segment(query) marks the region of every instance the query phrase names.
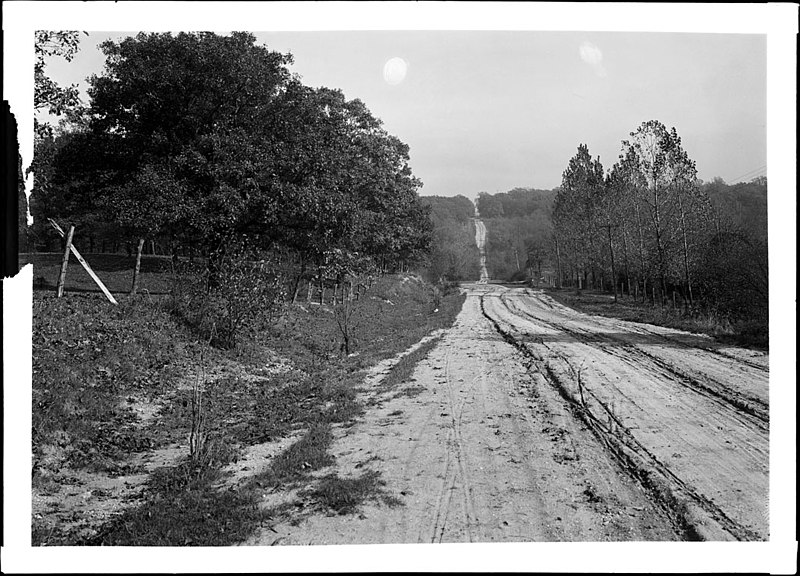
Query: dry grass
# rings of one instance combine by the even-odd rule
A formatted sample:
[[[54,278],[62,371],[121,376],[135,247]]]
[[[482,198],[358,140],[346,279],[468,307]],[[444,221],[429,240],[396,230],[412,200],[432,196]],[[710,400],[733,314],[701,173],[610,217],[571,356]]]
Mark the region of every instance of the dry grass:
[[[356,355],[341,355],[335,321],[328,306],[293,306],[275,324],[233,350],[208,349],[206,362],[210,368],[204,394],[208,457],[193,463],[187,456],[151,472],[144,493],[108,522],[96,526],[91,514],[76,519],[74,512],[63,508],[45,511],[32,525],[33,545],[224,545],[243,541],[267,521],[272,513],[256,506],[265,487],[281,491],[312,480],[311,473],[334,463],[329,451],[332,426],[353,424],[364,406],[357,393],[364,369],[403,350],[433,330],[450,325],[464,300],[455,292],[443,296],[436,307],[430,287],[413,280],[383,277],[364,301],[365,321],[356,335]],[[62,300],[46,289],[34,293],[33,361],[34,489],[56,494],[75,481],[71,470],[91,470],[110,475],[142,474],[134,463],[161,447],[185,444],[191,428],[191,387],[203,343],[167,311],[166,296],[120,296],[120,306],[111,306],[100,293],[69,292]],[[350,511],[369,497],[391,502],[377,478],[341,479],[329,475],[298,497],[320,510]],[[301,439],[271,461],[267,469],[235,489],[219,487],[226,465],[235,461],[246,447],[273,441],[301,432]],[[135,408],[141,401],[152,407],[146,419]],[[424,352],[402,365],[403,375]],[[281,369],[267,369],[283,357]]]
[[[682,308],[673,308],[669,305],[662,306],[654,306],[650,303],[644,303],[623,295],[617,303],[613,303],[613,295],[585,290],[578,294],[573,290],[547,289],[547,293],[560,303],[585,313],[624,320],[645,323],[708,335],[721,342],[763,350],[769,350],[769,327],[764,322],[754,321],[733,323],[712,312],[696,312],[688,315]]]

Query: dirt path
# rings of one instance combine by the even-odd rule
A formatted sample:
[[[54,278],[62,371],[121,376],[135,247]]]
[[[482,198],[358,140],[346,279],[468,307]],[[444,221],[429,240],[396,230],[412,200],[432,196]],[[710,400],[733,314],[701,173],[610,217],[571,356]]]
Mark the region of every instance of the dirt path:
[[[380,393],[377,384],[372,392],[377,402],[355,426],[338,432],[332,451],[337,461],[335,472],[342,478],[358,478],[367,473],[379,473],[383,492],[391,499],[363,504],[358,515],[312,515],[294,525],[282,523],[265,530],[249,541],[248,545],[543,541],[676,540],[686,538],[685,511],[660,493],[657,485],[635,479],[632,461],[611,455],[615,445],[581,411],[538,364],[536,358],[509,340],[508,332],[532,322],[527,316],[518,316],[502,303],[506,290],[490,285],[473,285],[454,327],[446,331],[438,345],[418,364],[412,380],[420,392],[414,395]],[[497,327],[499,315],[504,315],[505,336]],[[612,363],[627,367],[623,360],[613,359]]]
[[[484,224],[480,219],[480,215],[476,204],[475,211],[475,218],[473,219],[475,226],[476,234],[475,239],[480,255],[480,277],[479,284],[484,284],[488,282],[489,276],[486,266],[486,255],[485,251],[486,233],[486,228]]]
[[[482,297],[484,310],[504,335],[574,404],[580,406],[587,422],[680,513],[696,536],[709,539],[765,540],[769,538],[768,497],[769,432],[768,355],[719,345],[709,338],[658,327],[581,314],[560,305],[539,291],[488,287]]]

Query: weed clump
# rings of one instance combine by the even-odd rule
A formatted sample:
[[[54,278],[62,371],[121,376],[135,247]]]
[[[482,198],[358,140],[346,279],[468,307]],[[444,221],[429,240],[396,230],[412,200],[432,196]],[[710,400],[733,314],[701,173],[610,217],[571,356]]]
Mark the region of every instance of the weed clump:
[[[380,473],[376,471],[369,471],[356,478],[342,478],[334,474],[323,477],[315,488],[309,492],[309,495],[330,510],[341,515],[352,514],[358,512],[361,505],[368,500],[378,501],[390,507],[402,506],[402,501],[386,492],[384,488],[386,483],[380,479]]]
[[[311,472],[334,464],[334,458],[327,452],[332,440],[331,430],[329,424],[316,424],[309,429],[305,436],[282,453],[276,457],[266,475],[265,480],[277,487],[278,486],[296,481]]]

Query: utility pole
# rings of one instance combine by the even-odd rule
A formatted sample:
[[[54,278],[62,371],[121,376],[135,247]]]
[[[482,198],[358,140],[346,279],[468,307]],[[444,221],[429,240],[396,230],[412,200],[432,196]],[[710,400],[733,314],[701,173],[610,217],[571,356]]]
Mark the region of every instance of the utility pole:
[[[600,227],[606,228],[608,233],[608,239],[611,258],[612,276],[612,282],[614,286],[614,302],[617,303],[618,301],[618,292],[617,288],[615,264],[613,244],[611,229],[620,227],[617,225],[605,224]]]

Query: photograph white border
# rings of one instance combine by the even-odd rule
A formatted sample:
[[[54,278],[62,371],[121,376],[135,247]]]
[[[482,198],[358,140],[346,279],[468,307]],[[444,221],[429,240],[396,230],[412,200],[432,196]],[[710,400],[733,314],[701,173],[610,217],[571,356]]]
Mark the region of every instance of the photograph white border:
[[[788,4],[682,4],[430,2],[235,2],[4,2],[4,93],[18,122],[23,163],[28,166],[32,154],[34,29],[108,31],[224,30],[279,31],[366,30],[532,30],[686,32],[767,34],[768,59],[767,162],[770,189],[768,203],[770,262],[770,496],[771,541],[760,543],[542,543],[336,546],[249,548],[30,548],[31,386],[30,348],[32,267],[28,265],[14,280],[4,280],[5,485],[3,566],[5,572],[250,572],[345,571],[708,572],[753,572],[790,573],[796,572],[796,353],[796,62],[797,6]]]

